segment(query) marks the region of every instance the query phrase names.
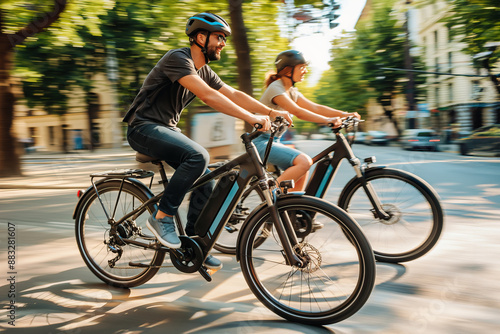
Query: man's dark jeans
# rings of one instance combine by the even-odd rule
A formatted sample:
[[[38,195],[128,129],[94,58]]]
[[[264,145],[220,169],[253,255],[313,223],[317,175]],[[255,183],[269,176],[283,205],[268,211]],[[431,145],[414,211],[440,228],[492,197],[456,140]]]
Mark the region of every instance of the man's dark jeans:
[[[205,148],[193,141],[176,129],[154,124],[144,124],[133,127],[129,126],[127,136],[128,142],[133,149],[139,152],[162,160],[175,169],[175,173],[171,177],[163,195],[159,203],[159,209],[169,215],[175,215],[186,194],[194,182],[202,175],[209,172],[207,168],[209,161],[209,155]],[[215,182],[213,181],[200,187],[192,192],[190,202],[187,218],[186,233],[189,235],[194,235],[194,224],[197,218],[213,189]]]

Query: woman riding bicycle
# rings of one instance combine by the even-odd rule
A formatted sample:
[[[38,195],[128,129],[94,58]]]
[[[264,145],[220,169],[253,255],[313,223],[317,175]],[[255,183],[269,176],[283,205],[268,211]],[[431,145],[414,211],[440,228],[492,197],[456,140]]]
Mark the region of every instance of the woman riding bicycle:
[[[321,124],[332,124],[335,128],[341,125],[341,117],[353,116],[359,118],[359,114],[345,112],[312,102],[303,96],[294,85],[298,82],[302,82],[307,71],[307,63],[302,53],[295,50],[289,50],[279,53],[275,61],[276,72],[268,74],[265,83],[267,87],[260,100],[264,104],[273,109],[286,110],[300,119]],[[286,146],[279,142],[279,138],[276,138],[272,146],[268,162],[277,166],[284,171],[277,181],[288,180],[294,180],[295,186],[291,191],[304,191],[309,170],[312,165],[312,158],[300,151]],[[262,158],[269,139],[269,132],[253,140]]]

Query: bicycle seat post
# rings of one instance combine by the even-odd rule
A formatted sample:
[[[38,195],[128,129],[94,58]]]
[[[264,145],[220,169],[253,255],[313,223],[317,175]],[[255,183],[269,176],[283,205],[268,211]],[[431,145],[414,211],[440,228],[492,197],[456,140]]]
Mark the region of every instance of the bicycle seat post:
[[[156,161],[158,162],[153,163],[158,166],[159,171],[161,179],[160,183],[163,184],[163,185],[165,189],[168,183],[168,178],[166,174],[165,168],[162,161]]]

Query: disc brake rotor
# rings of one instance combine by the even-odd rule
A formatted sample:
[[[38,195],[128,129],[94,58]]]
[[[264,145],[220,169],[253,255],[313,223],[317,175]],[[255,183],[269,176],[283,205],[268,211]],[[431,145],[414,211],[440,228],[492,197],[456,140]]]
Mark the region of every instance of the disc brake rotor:
[[[384,204],[383,203],[382,208],[386,213],[390,215],[390,218],[386,220],[384,219],[379,219],[379,222],[386,225],[393,225],[397,223],[401,220],[402,214],[398,207],[392,204]]]
[[[307,265],[302,268],[298,268],[301,272],[312,273],[316,271],[321,267],[322,259],[320,251],[316,248],[310,244],[306,242],[307,243],[301,243],[296,246],[296,251],[298,255],[306,261]]]

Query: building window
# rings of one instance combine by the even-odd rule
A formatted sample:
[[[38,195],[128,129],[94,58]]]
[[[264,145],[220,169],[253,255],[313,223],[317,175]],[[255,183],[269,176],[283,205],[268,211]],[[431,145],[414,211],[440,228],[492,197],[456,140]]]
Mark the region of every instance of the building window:
[[[450,83],[448,85],[448,102],[451,103],[452,103],[454,99],[453,89],[453,85],[454,84]]]
[[[476,101],[480,100],[482,95],[483,89],[480,85],[480,83],[478,80],[474,80],[471,84],[471,99]]]
[[[435,30],[434,33],[434,40],[435,52],[437,52],[439,48],[438,34],[438,30]]]
[[[435,106],[437,109],[440,105],[440,99],[439,97],[440,91],[438,86],[435,87],[435,93],[434,91],[435,97]]]
[[[450,73],[451,75],[453,66],[452,60],[453,62],[453,56],[452,52],[448,52],[448,73]]]
[[[439,59],[437,56],[435,59],[435,72],[440,72]],[[439,77],[439,74],[436,73],[435,76],[436,78]]]
[[[48,127],[49,141],[49,145],[51,146],[55,145],[55,130],[54,126],[50,126]]]
[[[35,145],[37,144],[36,135],[36,127],[29,127],[28,129],[29,135],[28,135],[31,140],[31,142]]]

